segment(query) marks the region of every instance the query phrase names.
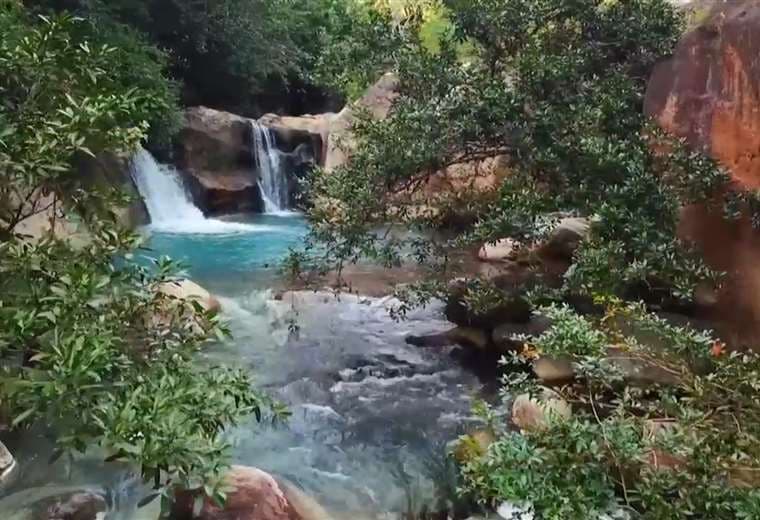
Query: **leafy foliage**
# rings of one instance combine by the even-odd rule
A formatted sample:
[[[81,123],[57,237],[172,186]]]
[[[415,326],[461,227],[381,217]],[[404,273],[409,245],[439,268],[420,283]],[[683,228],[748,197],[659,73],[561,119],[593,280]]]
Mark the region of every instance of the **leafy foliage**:
[[[208,338],[225,336],[219,317],[194,302],[167,296],[166,284],[176,283],[177,266],[165,259],[150,270],[134,262],[133,253],[141,239],[121,227],[115,214],[124,198],[120,193],[93,188],[72,166],[80,158],[106,152],[129,153],[147,134],[152,116],[171,105],[171,90],[161,77],[134,79],[133,74],[156,68],[125,70],[124,56],[133,56],[139,63],[149,63],[150,56],[101,44],[89,24],[67,15],[33,18],[19,4],[5,2],[0,11],[0,98],[0,299],[0,401],[14,428],[38,422],[55,428],[61,452],[82,451],[98,445],[112,458],[140,465],[144,477],[159,487],[165,483],[195,487],[205,483],[212,494],[219,495],[219,476],[227,461],[226,446],[220,437],[221,429],[254,411],[260,416],[265,400],[252,392],[246,374],[222,368],[201,369],[192,362],[192,356]],[[79,215],[86,232],[69,239],[66,224],[60,214]],[[40,216],[44,224],[34,237],[21,234],[22,225]]]
[[[670,53],[684,26],[672,3],[661,0],[450,0],[443,2],[450,25],[433,49],[422,42],[418,10],[401,19],[381,11],[351,33],[343,33],[337,50],[349,66],[341,84],[350,90],[383,72],[393,71],[398,77],[397,97],[388,116],[381,120],[368,113],[356,115],[348,163],[316,177],[312,184],[314,240],[328,245],[311,258],[321,272],[367,256],[395,266],[406,257],[433,264],[434,279],[450,267],[450,249],[512,237],[529,251],[544,242],[559,217],[586,217],[591,230],[576,252],[559,288],[533,288],[541,314],[553,321],[548,333],[529,339],[516,361],[527,365],[541,355],[572,360],[577,376],[572,384],[555,390],[575,408],[573,417],[521,434],[505,431],[487,453],[464,467],[465,491],[491,507],[505,501],[533,505],[537,519],[590,519],[621,509],[637,518],[752,518],[758,515],[757,403],[751,398],[759,382],[756,354],[730,353],[709,334],[674,325],[648,313],[651,309],[688,304],[698,283],[717,283],[720,274],[710,270],[692,247],[676,238],[679,210],[688,203],[711,201],[729,178],[716,164],[655,128],[643,113],[643,97],[649,73],[657,60]],[[496,193],[485,194],[463,206],[477,215],[474,226],[465,221],[443,240],[436,233],[428,244],[395,238],[394,228],[429,232],[463,209],[424,194],[414,199],[427,180],[448,166],[503,155],[509,157],[510,172]],[[466,306],[499,305],[498,289],[487,280],[468,284]],[[506,378],[504,392],[539,391],[526,366]],[[442,295],[442,285],[427,279],[400,309]],[[663,381],[643,385],[625,372],[633,366],[663,374]],[[601,315],[582,316],[557,300],[588,301]],[[733,194],[727,199],[729,213],[754,202],[756,194]],[[366,41],[367,34],[386,35],[383,41]],[[646,302],[634,305],[622,304],[620,298]],[[614,346],[619,360],[610,359],[609,348]],[[310,263],[301,252],[299,265]],[[344,49],[358,52],[350,60]]]
[[[350,23],[344,16],[344,1],[328,0],[213,0],[205,2],[177,0],[30,0],[29,4],[74,11],[91,19],[97,26],[109,28],[125,25],[145,36],[149,42],[165,50],[170,57],[172,76],[183,85],[186,104],[203,104],[248,114],[285,109],[292,112],[304,109],[300,104],[324,102],[324,93],[310,83],[312,67],[320,52],[325,31],[329,31],[333,22]]]
[[[683,204],[706,199],[727,181],[726,175],[710,161],[651,127],[641,111],[646,78],[656,59],[671,50],[682,25],[672,6],[660,0],[562,2],[558,0],[485,2],[448,2],[453,28],[433,53],[421,43],[414,17],[405,26],[377,14],[376,31],[388,34],[384,42],[373,41],[362,67],[353,74],[359,79],[383,66],[398,72],[400,93],[388,118],[378,122],[365,115],[355,123],[356,145],[349,164],[318,178],[313,185],[314,200],[330,202],[324,211],[317,207],[313,215],[322,239],[332,237],[352,253],[379,253],[372,230],[388,220],[425,228],[437,226],[452,208],[435,206],[424,212],[402,201],[430,177],[447,166],[508,154],[512,171],[493,202],[476,207],[480,220],[457,244],[494,241],[507,236],[534,243],[545,234],[547,214],[587,216],[593,220],[591,236],[577,256],[565,291],[584,294],[601,292],[633,297],[644,292],[655,301],[690,301],[697,281],[717,278],[687,245],[675,239],[678,210]],[[466,42],[474,49],[465,60],[460,50]],[[359,26],[355,38],[365,42],[366,29]]]
[[[547,427],[518,433],[504,431],[484,456],[473,460],[464,467],[465,490],[487,503],[497,504],[504,501],[533,504],[539,518],[580,520],[621,508],[640,518],[658,520],[681,518],[754,518],[760,510],[760,495],[757,490],[758,453],[758,403],[751,397],[760,384],[760,356],[753,353],[730,352],[709,334],[666,322],[637,305],[607,300],[608,313],[592,321],[565,310],[551,313],[556,325],[548,333],[529,341],[524,351],[514,359],[514,364],[529,363],[537,356],[564,356],[574,361],[577,374],[575,383],[554,389],[557,395],[573,405],[573,418],[549,421]],[[594,329],[593,344],[602,336],[606,344],[614,344],[628,362],[632,360],[646,371],[663,371],[675,377],[674,383],[642,386],[631,382],[607,359],[606,349],[592,353],[583,339],[590,326]],[[515,373],[505,376],[505,394],[522,391],[537,393],[536,382]]]

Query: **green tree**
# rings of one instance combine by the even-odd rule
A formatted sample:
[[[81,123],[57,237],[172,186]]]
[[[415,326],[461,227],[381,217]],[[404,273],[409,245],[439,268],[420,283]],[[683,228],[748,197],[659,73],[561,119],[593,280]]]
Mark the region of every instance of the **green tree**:
[[[459,247],[513,237],[529,249],[543,242],[559,215],[586,217],[591,231],[573,257],[559,291],[539,287],[525,295],[537,311],[553,320],[551,330],[536,338],[524,338],[525,349],[514,356],[522,370],[505,380],[506,398],[521,390],[538,392],[529,365],[538,356],[569,358],[577,373],[574,383],[556,391],[574,407],[573,418],[521,436],[493,424],[499,439],[486,453],[463,467],[463,490],[489,507],[505,501],[532,504],[538,519],[586,520],[620,507],[640,518],[753,518],[759,514],[756,473],[760,466],[756,422],[758,408],[752,397],[759,382],[756,354],[728,353],[724,344],[710,336],[657,319],[650,310],[689,305],[699,282],[715,283],[718,277],[676,233],[680,208],[692,202],[709,201],[726,184],[727,176],[714,162],[660,132],[642,113],[647,78],[656,61],[671,51],[684,26],[674,6],[664,0],[446,0],[451,27],[435,49],[425,45],[420,36],[420,18],[413,13],[403,21],[380,14],[340,36],[341,45],[329,48],[322,62],[337,64],[346,50],[358,51],[342,84],[349,86],[390,70],[399,76],[398,96],[384,121],[359,114],[349,163],[316,177],[312,184],[314,243],[324,244],[313,257],[303,252],[292,259],[291,268],[315,265],[323,271],[366,256],[394,266],[407,256],[436,267],[433,278],[402,294],[409,299],[399,310],[447,293],[448,252]],[[495,156],[508,155],[511,171],[494,199],[470,200],[464,207],[477,217],[451,240],[402,240],[378,230],[406,227],[430,232],[463,207],[436,206],[423,212],[404,197],[446,166]],[[636,362],[654,364],[677,380],[642,388],[625,378],[606,357],[612,344]],[[476,310],[489,310],[511,297],[486,279],[468,283],[463,303]],[[583,316],[564,304],[582,295],[602,316]],[[674,424],[667,433],[650,433],[654,423]],[[666,458],[672,464],[664,472],[651,457]],[[647,303],[624,305],[619,298]]]
[[[205,2],[177,0],[28,0],[30,5],[74,12],[92,19],[96,26],[110,28],[117,24],[123,24],[144,35],[153,44],[166,51],[171,58],[171,73],[184,87],[184,99],[187,104],[203,104],[252,115],[268,110],[302,111],[301,104],[326,95],[310,82],[312,65],[321,51],[323,36],[333,19],[342,19],[344,0],[213,0]]]
[[[227,462],[226,446],[219,436],[223,428],[252,412],[260,413],[265,400],[253,392],[246,374],[223,368],[202,369],[192,362],[193,353],[210,338],[226,333],[217,316],[192,302],[167,296],[161,287],[175,280],[176,265],[163,259],[151,270],[134,263],[131,256],[141,239],[121,227],[115,213],[125,197],[113,190],[92,188],[72,167],[79,158],[104,152],[129,153],[145,138],[155,112],[167,109],[173,102],[171,90],[161,76],[136,80],[123,61],[125,53],[144,64],[151,56],[101,43],[90,25],[69,15],[33,18],[16,2],[3,1],[0,10],[0,180],[0,401],[15,428],[38,422],[55,430],[61,453],[100,447],[109,457],[138,465],[159,490],[166,483],[195,488],[205,485],[207,494],[220,497],[219,477]],[[39,213],[54,218],[59,211],[79,215],[88,230],[84,239],[76,242],[49,232],[35,238],[21,235],[19,226]],[[154,65],[141,67],[140,72],[161,70]]]

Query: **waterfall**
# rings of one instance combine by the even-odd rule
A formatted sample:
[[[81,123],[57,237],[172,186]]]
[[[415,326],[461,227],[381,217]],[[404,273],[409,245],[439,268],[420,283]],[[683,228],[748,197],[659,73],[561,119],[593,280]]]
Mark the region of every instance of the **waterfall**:
[[[271,129],[252,120],[253,147],[256,165],[259,173],[259,185],[264,203],[265,213],[280,213],[287,209],[289,198],[287,179],[281,166],[280,156],[275,144],[275,138]]]
[[[159,164],[147,150],[140,148],[132,160],[131,173],[138,190],[145,202],[152,223],[159,225],[169,222],[196,222],[205,220],[203,213],[190,201],[177,171],[168,166]]]
[[[151,222],[150,227],[155,230],[174,233],[226,233],[260,231],[270,231],[270,227],[258,225],[238,223],[206,218],[202,212],[192,201],[185,189],[178,171],[171,166],[159,164],[147,150],[140,148],[132,158],[130,169],[131,176],[146,206]]]

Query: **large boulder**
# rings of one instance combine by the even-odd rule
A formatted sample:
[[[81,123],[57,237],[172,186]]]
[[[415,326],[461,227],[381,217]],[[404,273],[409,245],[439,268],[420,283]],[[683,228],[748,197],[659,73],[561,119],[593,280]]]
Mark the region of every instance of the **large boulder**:
[[[387,117],[394,101],[398,96],[399,80],[393,73],[386,73],[366,92],[364,96],[352,104],[347,106],[340,112],[329,120],[329,134],[324,162],[324,167],[328,172],[346,163],[355,144],[352,130],[352,126],[356,119],[358,112],[368,111],[374,119],[381,120]]]
[[[586,239],[589,234],[591,226],[591,222],[587,218],[573,217],[567,217],[560,220],[550,234],[545,244],[540,247],[540,252],[547,255],[568,260],[572,260],[572,258],[582,241]]]
[[[665,130],[686,140],[693,147],[709,154],[726,166],[738,188],[760,189],[760,52],[760,3],[755,0],[735,0],[726,2],[699,2],[699,25],[684,35],[672,58],[664,61],[655,68],[646,93],[645,109]],[[760,255],[760,236],[752,228],[749,218],[727,223],[721,213],[700,205],[686,208],[682,215],[681,236],[697,244],[712,267],[729,274],[715,305],[703,310],[707,316],[718,320],[717,330],[723,336],[737,343],[753,342],[760,330],[760,264],[756,260]]]
[[[514,260],[519,246],[514,239],[506,238],[491,242],[486,243],[478,250],[478,259],[484,262],[502,262]]]
[[[197,204],[207,213],[228,213],[246,211],[261,211],[263,204],[257,184],[258,179],[255,173],[252,131],[252,125],[249,119],[230,113],[203,107],[194,107],[186,110],[176,149],[176,161],[178,168],[188,176],[190,187]]]
[[[240,466],[233,466],[226,477],[226,483],[230,489],[224,506],[219,506],[209,499],[205,499],[197,515],[193,515],[194,502],[198,492],[185,491],[176,493],[170,517],[173,520],[305,520],[292,505],[278,482],[269,474],[255,468]]]
[[[159,288],[160,292],[172,298],[198,302],[203,309],[207,311],[218,311],[221,307],[219,300],[198,284],[188,279],[184,279],[163,283]]]
[[[705,22],[685,35],[679,44],[674,56],[658,65],[651,78],[645,102],[645,110],[655,118],[663,128],[688,140],[692,145],[710,153],[731,169],[733,176],[748,186],[760,187],[760,93],[757,86],[760,79],[760,3],[754,0],[737,0],[729,2],[717,2]]]

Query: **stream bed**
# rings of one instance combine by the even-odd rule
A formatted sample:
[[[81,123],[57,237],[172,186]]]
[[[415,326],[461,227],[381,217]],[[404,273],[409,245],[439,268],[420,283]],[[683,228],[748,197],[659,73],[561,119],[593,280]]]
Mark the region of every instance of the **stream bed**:
[[[250,372],[258,387],[286,403],[293,415],[286,424],[257,424],[254,419],[225,433],[232,445],[235,463],[255,466],[292,481],[340,517],[370,518],[388,512],[404,512],[412,505],[432,504],[435,497],[434,482],[446,478],[445,446],[469,424],[471,400],[481,391],[481,384],[443,350],[424,350],[405,344],[405,336],[440,332],[449,327],[437,305],[415,311],[403,322],[394,322],[388,314],[389,299],[305,292],[289,293],[278,300],[271,289],[278,282],[277,265],[291,247],[297,247],[307,230],[305,221],[297,215],[281,216],[262,215],[240,219],[231,226],[206,224],[200,229],[149,229],[148,256],[168,255],[188,263],[188,275],[219,297],[234,339],[210,347],[201,354],[199,362],[238,366]],[[21,477],[0,501],[1,518],[31,518],[21,514],[35,498],[55,487],[77,487],[106,493],[110,498],[108,520],[153,520],[155,513],[133,508],[142,492],[136,478],[128,470],[103,463],[95,456],[47,464],[51,443],[41,434],[27,433],[8,444],[21,465]]]

